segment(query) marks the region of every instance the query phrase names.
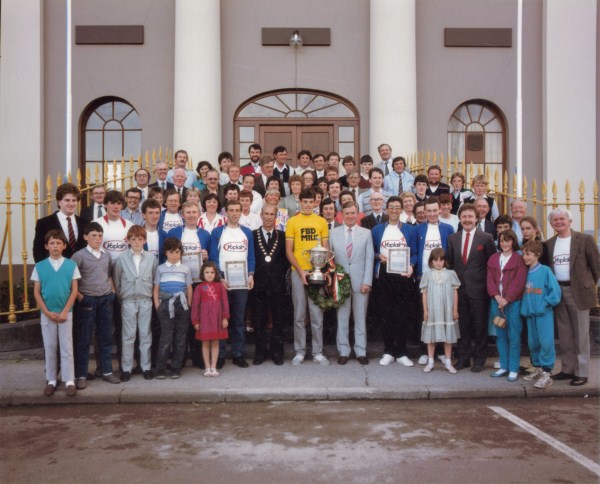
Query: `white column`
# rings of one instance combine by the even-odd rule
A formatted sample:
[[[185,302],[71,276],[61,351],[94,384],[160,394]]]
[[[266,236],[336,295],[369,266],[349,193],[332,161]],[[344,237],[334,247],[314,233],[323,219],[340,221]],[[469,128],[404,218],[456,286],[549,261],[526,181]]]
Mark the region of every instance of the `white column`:
[[[377,164],[378,157],[377,146],[382,143],[389,143],[393,150],[393,155],[408,155],[417,151],[416,58],[416,23],[415,0],[371,0],[370,7],[370,117],[369,152]]]
[[[565,200],[564,186],[568,179],[571,183],[571,202],[579,201],[579,183],[583,179],[586,189],[586,202],[592,202],[592,182],[598,179],[596,164],[596,111],[597,107],[596,92],[597,0],[545,0],[543,26],[543,106],[544,118],[543,139],[544,177],[548,187],[548,197],[552,197],[552,182],[557,181],[559,202]],[[573,229],[580,230],[581,222],[578,206],[571,206],[574,216]],[[589,207],[586,211],[585,229],[593,229],[593,211]]]
[[[21,183],[23,179],[26,184],[26,201],[33,201],[33,184],[37,179],[40,199],[46,197],[45,182],[42,178],[43,168],[43,7],[42,0],[2,0],[0,14],[0,169],[0,199],[5,200],[5,181],[9,176],[12,184],[11,197],[12,202],[21,202]],[[22,216],[21,207],[13,204],[11,219],[11,239],[12,263],[21,264],[26,257],[32,263],[31,245],[35,224],[34,211],[32,206],[27,206],[26,215],[25,239],[23,237]],[[15,266],[12,274],[18,281],[22,276],[21,266]],[[6,207],[1,205],[3,224],[5,219],[4,214]],[[6,251],[2,263],[6,263],[9,257]]]
[[[176,26],[175,39],[174,125],[174,150],[186,149],[196,165],[198,161],[205,159],[215,162],[222,146],[221,131],[221,67],[220,44],[220,0],[176,0],[175,22]]]

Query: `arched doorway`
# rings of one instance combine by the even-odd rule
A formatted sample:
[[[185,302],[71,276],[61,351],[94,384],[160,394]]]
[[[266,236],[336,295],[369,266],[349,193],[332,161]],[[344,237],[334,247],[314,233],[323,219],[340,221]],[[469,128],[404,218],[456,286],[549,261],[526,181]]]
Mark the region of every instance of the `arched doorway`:
[[[240,106],[235,114],[234,123],[234,156],[243,165],[249,162],[248,147],[255,142],[261,144],[264,153],[270,153],[275,146],[284,145],[288,150],[290,164],[296,166],[296,153],[302,149],[307,149],[314,153],[326,154],[331,151],[337,151],[341,157],[351,155],[357,158],[359,153],[359,118],[357,109],[348,101],[338,96],[320,91],[301,89],[287,89],[264,93],[249,99]]]
[[[496,169],[500,169],[502,174],[506,168],[506,125],[505,118],[501,110],[494,104],[488,101],[480,99],[473,99],[458,106],[451,116],[448,125],[448,156],[452,159],[465,160],[467,164],[484,164],[483,169],[490,168],[492,172]]]
[[[126,100],[116,97],[103,97],[92,101],[84,110],[81,116],[80,127],[80,167],[83,174],[88,168],[93,180],[97,165],[101,181],[105,173],[104,166],[107,162],[108,177],[121,176],[120,169],[120,164],[117,164],[117,173],[113,174],[112,160],[119,161],[123,158],[127,160],[132,156],[137,160],[141,153],[142,145],[142,131],[140,118],[134,107]],[[120,184],[115,185],[118,189]]]

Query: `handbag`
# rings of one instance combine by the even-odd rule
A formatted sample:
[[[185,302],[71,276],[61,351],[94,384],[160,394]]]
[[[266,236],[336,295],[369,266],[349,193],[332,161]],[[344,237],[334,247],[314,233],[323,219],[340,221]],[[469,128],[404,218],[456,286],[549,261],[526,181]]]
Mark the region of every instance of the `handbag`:
[[[506,326],[506,317],[503,309],[498,308],[496,315],[493,319],[492,322],[496,327],[501,328],[505,328]]]

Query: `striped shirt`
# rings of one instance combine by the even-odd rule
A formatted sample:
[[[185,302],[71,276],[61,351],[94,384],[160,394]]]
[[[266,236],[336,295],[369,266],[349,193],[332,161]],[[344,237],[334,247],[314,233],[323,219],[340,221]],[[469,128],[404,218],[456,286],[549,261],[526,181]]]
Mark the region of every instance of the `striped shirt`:
[[[173,294],[186,291],[188,285],[192,285],[192,279],[190,271],[188,267],[180,262],[173,264],[166,262],[163,264],[159,265],[156,271],[153,284],[158,285],[161,292]]]

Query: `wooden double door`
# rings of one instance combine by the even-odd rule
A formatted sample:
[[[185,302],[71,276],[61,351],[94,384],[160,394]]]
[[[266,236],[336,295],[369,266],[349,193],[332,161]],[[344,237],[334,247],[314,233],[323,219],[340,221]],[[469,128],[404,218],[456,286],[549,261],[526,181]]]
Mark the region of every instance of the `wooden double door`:
[[[286,146],[288,153],[288,163],[295,167],[297,164],[297,154],[301,149],[309,150],[312,154],[321,153],[325,155],[334,150],[334,125],[260,125],[259,130],[259,142],[263,149],[263,153],[268,154],[272,153],[273,149],[279,145]]]

